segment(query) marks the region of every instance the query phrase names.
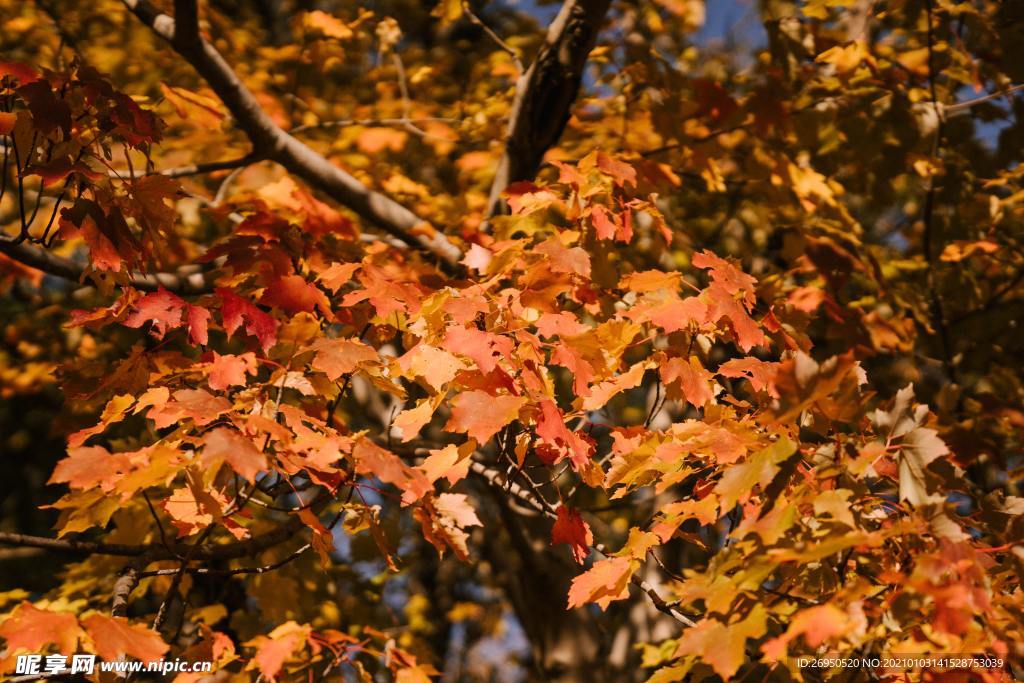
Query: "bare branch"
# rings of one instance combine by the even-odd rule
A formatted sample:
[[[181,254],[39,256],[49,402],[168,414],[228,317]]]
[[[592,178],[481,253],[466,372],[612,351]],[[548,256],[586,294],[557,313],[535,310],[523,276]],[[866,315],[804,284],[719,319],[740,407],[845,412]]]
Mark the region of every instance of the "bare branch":
[[[151,175],[161,175],[166,177],[175,178],[204,174],[224,170],[237,170],[260,160],[256,155],[251,154],[238,158],[206,163],[192,164],[155,171],[151,173],[139,172],[133,172],[129,170],[112,170],[108,172],[110,178],[135,179]]]
[[[463,0],[463,12],[471,22],[481,28],[488,37],[503,51],[510,55],[516,67],[518,73],[521,77],[525,69],[519,51],[512,47],[507,43],[479,17],[473,12],[468,0]]]
[[[488,218],[504,210],[501,194],[507,186],[518,181],[533,179],[536,174],[546,151],[557,143],[569,119],[571,107],[577,96],[587,58],[594,45],[603,19],[610,5],[610,0],[566,0],[549,28],[545,42],[527,71],[518,81],[511,112],[505,150],[490,190]]]
[[[159,543],[131,545],[64,539],[54,539],[0,531],[0,544],[41,548],[81,555],[104,555],[130,557],[146,556],[149,561],[166,560],[179,560],[191,550],[194,546],[173,542],[168,548]],[[192,560],[224,560],[255,556],[264,550],[291,539],[304,524],[299,517],[293,516],[273,530],[246,540],[196,548]],[[316,502],[320,506],[330,499],[326,497]]]
[[[43,248],[0,237],[0,252],[21,263],[49,274],[75,282],[81,282],[85,268],[73,261],[55,254]],[[129,284],[137,289],[144,291],[155,291],[161,287],[178,294],[200,294],[212,291],[212,286],[204,272],[195,272],[186,274],[158,273],[149,274],[135,273],[130,276]]]
[[[435,256],[451,271],[458,271],[461,250],[425,221],[391,198],[371,190],[355,178],[276,125],[218,51],[200,35],[195,49],[185,52],[179,50],[174,19],[157,11],[148,0],[122,0],[126,7],[157,34],[174,46],[208,83],[235,118],[236,122],[253,143],[255,154],[278,163],[368,221],[411,246],[417,247]]]

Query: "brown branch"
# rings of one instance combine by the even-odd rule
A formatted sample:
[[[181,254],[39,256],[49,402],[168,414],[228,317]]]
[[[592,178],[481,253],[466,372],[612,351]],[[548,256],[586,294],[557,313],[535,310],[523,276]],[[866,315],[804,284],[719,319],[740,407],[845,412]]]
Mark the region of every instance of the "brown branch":
[[[242,157],[206,163],[192,164],[155,171],[150,173],[140,172],[133,172],[129,170],[112,170],[108,172],[109,177],[123,179],[135,179],[152,175],[159,175],[171,178],[177,178],[210,173],[222,170],[237,170],[261,160],[255,154],[249,154]]]
[[[277,163],[389,234],[438,258],[449,271],[458,272],[461,250],[421,218],[393,199],[369,189],[358,180],[276,125],[218,51],[201,36],[192,42],[177,39],[174,19],[160,12],[147,0],[122,0],[126,7],[158,35],[172,45],[196,70],[207,82],[232,114],[238,126],[248,136],[254,147],[254,153]]]
[[[128,605],[131,592],[137,587],[141,577],[141,571],[150,560],[144,553],[124,567],[114,585],[111,612],[111,616],[118,617],[126,617]]]
[[[23,264],[49,274],[75,282],[81,282],[85,268],[71,260],[53,253],[43,248],[6,238],[0,237],[0,253]],[[155,291],[161,286],[168,290],[178,294],[200,294],[212,291],[212,284],[208,281],[205,273],[176,274],[162,272],[150,274],[134,273],[129,276],[129,284],[137,289],[144,291]]]
[[[80,555],[103,555],[133,557],[146,556],[149,561],[166,560],[179,560],[191,550],[193,546],[179,543],[172,543],[166,548],[161,543],[132,545],[50,538],[5,532],[0,532],[0,544],[48,549]],[[303,525],[302,520],[295,516],[273,530],[246,540],[196,548],[192,560],[225,560],[252,557],[269,548],[291,539]]]
[[[511,46],[506,42],[478,16],[473,12],[468,0],[463,0],[462,6],[464,15],[474,24],[481,28],[484,32],[499,48],[510,56],[516,68],[518,74],[522,76],[524,68],[519,51]]]
[[[610,5],[610,0],[566,0],[550,26],[544,43],[527,71],[518,80],[511,111],[505,150],[490,190],[488,218],[505,210],[501,194],[513,182],[533,179],[539,169],[544,155],[559,139],[570,117],[571,107],[577,96],[587,58],[595,44],[599,29]]]

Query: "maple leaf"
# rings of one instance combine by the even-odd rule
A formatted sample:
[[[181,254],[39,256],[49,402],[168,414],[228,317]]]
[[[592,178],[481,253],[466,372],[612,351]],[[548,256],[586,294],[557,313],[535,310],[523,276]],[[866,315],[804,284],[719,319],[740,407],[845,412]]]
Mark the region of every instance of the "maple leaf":
[[[735,333],[737,343],[743,351],[748,352],[755,346],[765,345],[767,339],[757,322],[750,316],[744,302],[737,301],[733,294],[729,292],[727,286],[715,281],[700,295],[707,305],[707,322],[718,322],[724,317],[730,322]]]
[[[552,528],[552,544],[563,543],[569,545],[574,559],[582,565],[585,559],[590,552],[590,547],[593,543],[593,537],[590,527],[582,518],[578,511],[562,504],[557,510],[557,518]]]
[[[639,386],[647,369],[651,367],[651,363],[644,361],[634,365],[626,372],[613,378],[591,386],[589,395],[585,397],[582,403],[582,408],[587,411],[594,410],[603,406],[615,395],[623,391]]]
[[[332,382],[343,375],[349,374],[362,366],[379,360],[378,353],[371,347],[358,340],[352,339],[327,339],[319,342],[313,347],[317,352],[311,365],[315,369],[325,373]]]
[[[276,680],[286,661],[292,657],[305,646],[311,634],[311,628],[306,625],[300,625],[293,621],[288,621],[278,626],[266,636],[261,636],[246,643],[246,645],[256,647],[256,654],[247,669],[258,668],[261,675],[271,681]]]
[[[275,343],[278,324],[276,320],[253,304],[226,289],[218,288],[216,292],[220,298],[222,303],[221,309],[223,325],[229,339],[238,328],[244,324],[246,332],[257,337],[265,353]]]
[[[452,406],[451,416],[445,428],[446,430],[466,433],[480,444],[486,443],[496,433],[519,416],[519,411],[526,403],[526,398],[504,394],[495,396],[481,389],[459,393],[451,402]]]
[[[148,419],[153,420],[157,429],[161,429],[175,423],[184,418],[191,418],[197,426],[205,425],[215,420],[221,415],[231,409],[231,403],[222,397],[213,395],[201,389],[182,389],[172,393],[173,401],[152,406],[147,414]]]
[[[350,282],[354,274],[360,267],[360,263],[345,263],[335,262],[325,270],[319,273],[318,278],[321,283],[332,292],[337,292],[341,287]]]
[[[97,486],[107,491],[112,490],[117,480],[125,473],[131,469],[131,461],[125,453],[112,454],[101,446],[70,448],[67,456],[58,463],[50,479],[50,483],[66,483],[73,488],[86,489]]]
[[[755,486],[767,487],[779,469],[779,464],[797,451],[797,445],[783,435],[775,442],[748,458],[746,462],[730,466],[725,472],[713,491],[720,497],[722,512],[731,510],[737,502],[747,499],[753,492]]]
[[[100,658],[109,661],[115,661],[123,656],[129,656],[143,662],[159,660],[169,649],[169,645],[163,641],[158,633],[141,624],[132,625],[125,617],[110,617],[100,614],[93,614],[81,620],[92,643],[94,650]]]
[[[218,391],[226,390],[231,386],[245,386],[247,382],[246,374],[256,374],[258,368],[256,358],[253,353],[246,353],[239,355],[228,354],[221,355],[214,351],[208,379],[208,383],[211,388]]]
[[[429,454],[418,467],[432,483],[443,477],[447,479],[450,485],[453,485],[467,476],[471,462],[471,456],[476,447],[474,441],[469,441],[461,446],[450,444],[441,449],[431,449]]]
[[[745,648],[747,639],[763,637],[767,627],[767,611],[762,604],[756,604],[746,617],[734,623],[726,624],[712,618],[705,618],[684,632],[678,643],[675,656],[695,656],[711,665],[715,672],[725,680],[730,680],[746,659]]]
[[[848,632],[850,625],[846,612],[831,604],[825,604],[812,607],[801,611],[789,622],[789,626],[784,634],[765,643],[761,649],[769,661],[777,661],[786,655],[788,644],[802,634],[810,648],[816,648],[823,643]]]
[[[465,364],[454,355],[439,348],[421,342],[397,360],[403,371],[412,375],[422,377],[435,391],[439,391],[453,379],[459,371],[465,369]]]
[[[478,244],[472,244],[461,262],[464,265],[481,273],[485,273],[489,265],[493,259],[493,252],[486,248]]]
[[[713,375],[703,367],[695,356],[690,356],[688,360],[680,358],[672,358],[659,366],[659,373],[662,382],[670,389],[675,385],[689,403],[695,407],[700,408],[714,399],[715,394],[711,384]]]
[[[764,361],[750,357],[732,359],[720,365],[716,373],[722,376],[734,378],[743,377],[749,380],[752,388],[756,391],[764,391],[773,398],[780,398],[775,383],[775,376],[778,371],[778,364]]]
[[[147,323],[152,323],[152,332],[158,339],[162,339],[168,330],[181,326],[182,316],[187,305],[185,301],[176,295],[161,287],[156,292],[148,294],[138,301],[133,312],[123,321],[126,327],[138,328]]]
[[[682,277],[680,272],[667,272],[655,270],[649,270],[640,272],[631,273],[622,277],[618,286],[623,289],[640,293],[661,290],[666,290],[674,292],[678,290]]]
[[[432,482],[418,469],[408,466],[395,454],[364,439],[360,439],[355,445],[352,453],[355,463],[357,473],[376,477],[383,482],[394,485],[403,492],[402,501],[404,505],[408,505],[420,499],[433,489]]]
[[[392,423],[393,428],[397,429],[403,442],[409,441],[415,438],[422,429],[430,422],[439,402],[433,398],[429,397],[421,400],[412,408],[404,410],[396,415]]]
[[[443,493],[425,499],[414,512],[414,516],[420,521],[424,536],[438,551],[442,557],[447,548],[451,549],[460,560],[468,561],[467,543],[469,536],[465,529],[471,526],[481,526],[479,519],[464,494]]]
[[[754,289],[756,285],[756,279],[740,270],[737,266],[705,250],[705,251],[693,255],[692,262],[694,266],[709,270],[712,280],[718,284],[730,295],[741,295],[744,303],[751,307],[755,302]]]
[[[310,312],[317,308],[329,320],[333,318],[329,301],[322,291],[315,285],[308,282],[300,275],[287,275],[274,280],[264,292],[260,300],[261,304],[279,308],[291,315],[302,312]]]
[[[635,568],[634,561],[627,557],[614,557],[595,562],[591,569],[573,579],[568,595],[568,608],[572,609],[591,602],[598,604],[602,609],[606,609],[611,602],[628,598],[628,584]]]
[[[596,167],[608,176],[612,177],[616,185],[622,186],[631,185],[636,186],[636,170],[629,164],[614,158],[602,152],[597,152],[596,157]]]
[[[589,277],[591,270],[591,264],[589,254],[583,249],[579,247],[566,248],[557,237],[552,237],[534,248],[536,252],[545,255],[548,259],[549,266],[554,272],[575,274],[584,277]]]
[[[898,462],[899,468],[899,492],[900,500],[905,500],[916,506],[921,506],[933,502],[927,481],[926,470],[930,464],[940,457],[949,453],[949,449],[939,437],[935,430],[921,427],[916,427],[905,434],[900,445]]]
[[[536,323],[538,335],[543,338],[551,338],[556,336],[565,337],[572,337],[586,332],[589,328],[580,322],[574,314],[566,311],[556,313],[543,313]]]
[[[466,356],[475,362],[478,368],[485,374],[489,373],[496,368],[500,359],[509,357],[512,353],[513,347],[512,340],[506,337],[474,328],[453,326],[447,329],[442,345],[444,349],[450,352]]]
[[[84,635],[74,614],[38,608],[27,601],[22,601],[0,625],[0,635],[6,642],[7,653],[23,652],[36,653],[44,651],[46,645],[55,644],[62,654],[68,655],[76,651],[78,641]]]
[[[618,232],[619,227],[615,221],[613,215],[603,206],[598,204],[591,207],[591,218],[595,233],[599,239],[614,239]]]
[[[232,429],[225,427],[218,427],[204,434],[203,440],[202,463],[207,469],[216,470],[222,462],[228,464],[239,476],[253,483],[259,473],[267,468],[267,457],[256,448],[251,439]]]

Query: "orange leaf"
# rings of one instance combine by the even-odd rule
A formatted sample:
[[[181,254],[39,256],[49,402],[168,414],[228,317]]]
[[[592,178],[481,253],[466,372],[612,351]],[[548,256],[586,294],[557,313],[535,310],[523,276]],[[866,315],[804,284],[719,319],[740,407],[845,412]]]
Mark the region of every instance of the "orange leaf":
[[[634,562],[630,559],[623,556],[596,561],[591,569],[573,579],[568,595],[568,608],[571,609],[592,602],[597,604],[605,610],[611,602],[627,598],[629,582],[634,569]]]
[[[162,640],[159,634],[140,624],[132,625],[124,617],[110,617],[100,614],[93,614],[83,620],[85,628],[94,645],[94,649],[101,659],[112,661],[126,655],[147,663],[159,659],[169,650],[169,645]]]
[[[219,427],[205,434],[203,441],[202,464],[209,469],[216,469],[223,463],[227,463],[234,471],[248,481],[252,482],[256,480],[257,474],[267,468],[267,458],[261,451],[257,449],[249,438],[234,430],[227,427]]]
[[[46,645],[56,644],[62,654],[72,654],[76,649],[79,638],[83,635],[75,615],[65,612],[59,612],[38,608],[26,601],[18,605],[13,612],[0,626],[0,635],[6,642],[7,652],[27,651],[33,653],[43,651]]]
[[[496,433],[518,417],[519,410],[527,402],[524,397],[505,395],[496,396],[482,390],[474,390],[459,394],[452,401],[452,415],[445,428],[446,430],[466,433],[480,444],[486,443]]]

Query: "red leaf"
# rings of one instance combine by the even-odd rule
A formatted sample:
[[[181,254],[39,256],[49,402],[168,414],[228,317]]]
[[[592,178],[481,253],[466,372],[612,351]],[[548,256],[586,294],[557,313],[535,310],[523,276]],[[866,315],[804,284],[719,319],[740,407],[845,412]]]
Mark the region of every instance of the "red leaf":
[[[585,277],[589,277],[591,270],[591,264],[589,254],[583,249],[579,247],[568,248],[562,244],[558,237],[552,237],[534,248],[535,252],[546,255],[548,259],[549,267],[555,272],[572,273]]]
[[[264,292],[260,300],[261,304],[280,308],[290,315],[302,312],[312,312],[316,307],[329,319],[333,318],[329,301],[321,290],[298,275],[288,275],[275,280]]]
[[[596,204],[591,207],[591,218],[596,235],[600,239],[614,239],[618,228],[612,215],[604,206]]]
[[[733,378],[743,377],[749,380],[752,387],[755,391],[766,391],[772,398],[778,398],[779,394],[775,386],[775,378],[779,368],[779,364],[760,360],[752,357],[731,359],[718,368],[717,374]]]
[[[278,323],[273,317],[261,310],[251,302],[223,288],[219,288],[215,291],[222,301],[221,310],[224,328],[229,339],[238,328],[244,324],[247,333],[257,337],[265,353],[276,341],[276,334]]]
[[[43,184],[48,186],[63,180],[72,174],[78,174],[90,180],[96,180],[103,175],[93,170],[81,162],[72,162],[70,158],[65,157],[42,164],[33,164],[25,170],[25,175],[38,175],[42,180]]]
[[[168,331],[181,325],[182,315],[187,305],[185,301],[162,287],[157,292],[148,294],[138,301],[133,312],[124,321],[125,327],[138,328],[148,322],[152,323],[151,331],[158,339],[162,339]]]
[[[563,505],[556,510],[558,516],[552,528],[552,544],[564,543],[569,545],[573,556],[577,563],[582,564],[590,551],[590,547],[593,543],[593,537],[590,527],[582,518],[578,511]]]
[[[193,345],[206,345],[208,342],[208,322],[211,317],[210,311],[203,307],[194,305],[188,305],[186,311],[186,323],[188,327],[189,339]]]
[[[40,77],[34,68],[26,64],[19,62],[0,62],[0,80],[8,75],[22,84],[27,84],[37,81]]]

